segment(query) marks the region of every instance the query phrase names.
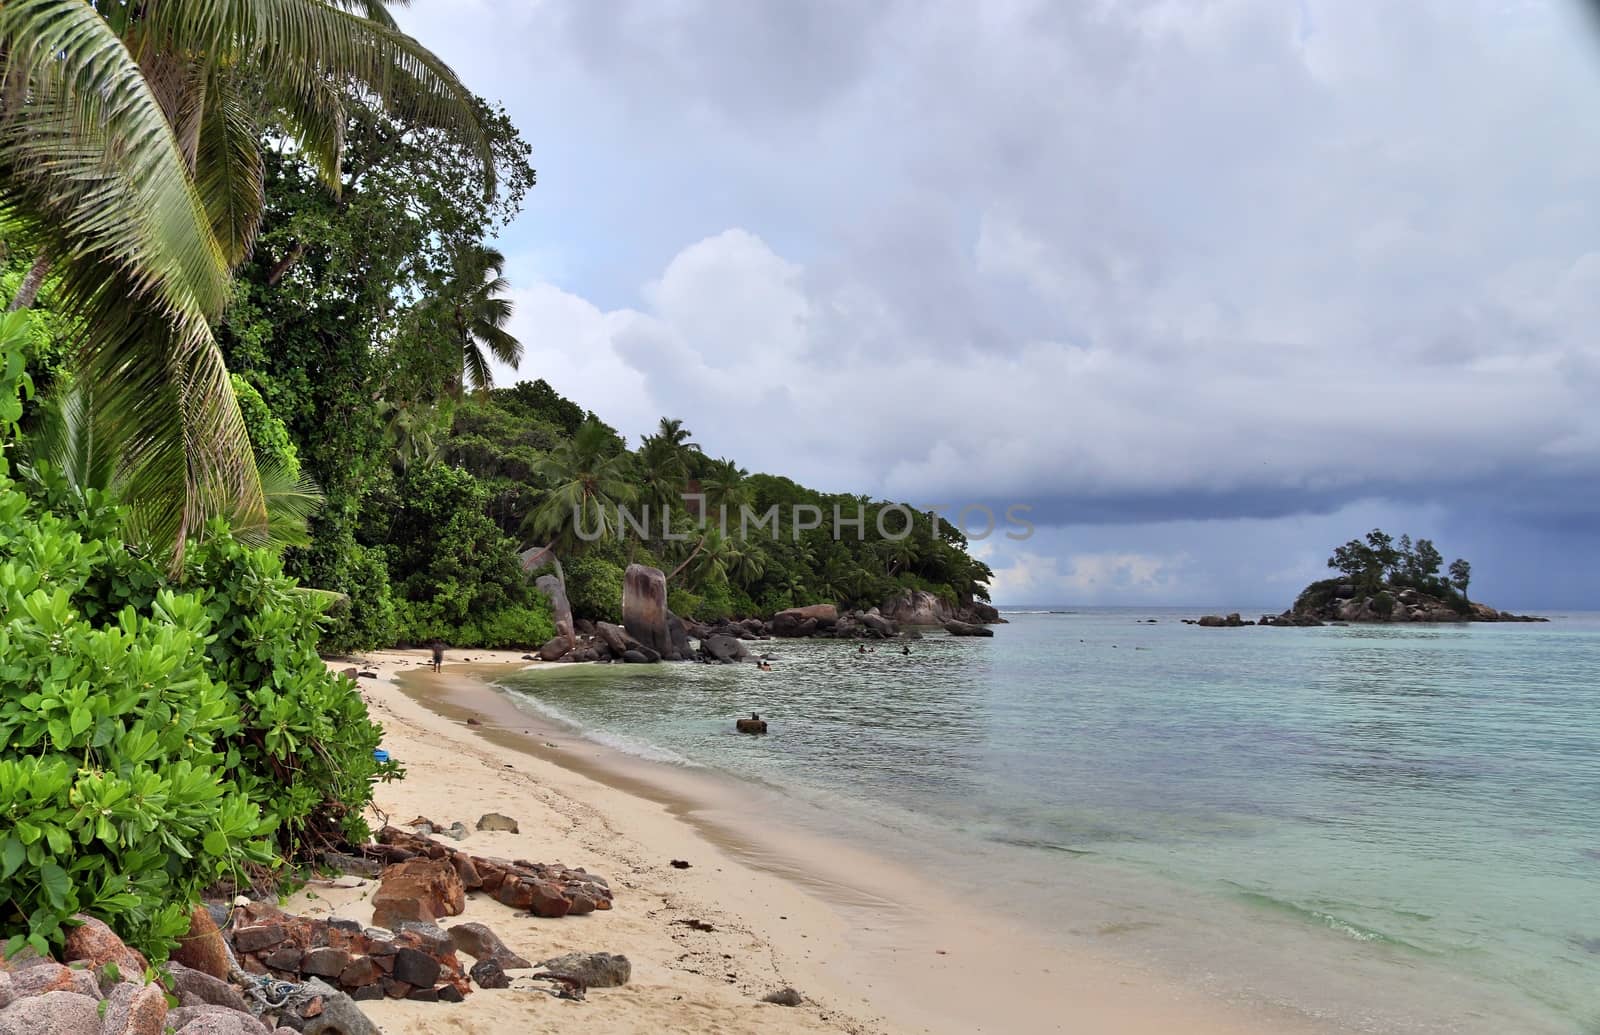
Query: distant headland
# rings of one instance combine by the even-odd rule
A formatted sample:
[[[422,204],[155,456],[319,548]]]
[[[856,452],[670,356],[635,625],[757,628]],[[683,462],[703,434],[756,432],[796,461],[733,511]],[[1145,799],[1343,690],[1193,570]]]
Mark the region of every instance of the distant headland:
[[[1335,549],[1327,564],[1340,575],[1311,583],[1299,594],[1291,608],[1278,615],[1266,615],[1256,622],[1244,620],[1236,613],[1224,616],[1210,615],[1184,622],[1207,627],[1265,626],[1314,626],[1332,623],[1546,622],[1546,618],[1513,614],[1467,598],[1471,575],[1471,563],[1458,557],[1445,568],[1443,557],[1431,540],[1402,535],[1397,539],[1375,528],[1362,539],[1353,539]]]

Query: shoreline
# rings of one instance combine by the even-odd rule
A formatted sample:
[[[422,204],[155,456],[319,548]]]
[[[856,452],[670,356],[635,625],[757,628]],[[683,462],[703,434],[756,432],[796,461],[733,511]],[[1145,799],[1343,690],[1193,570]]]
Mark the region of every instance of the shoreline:
[[[781,815],[749,814],[763,802],[759,790],[725,788],[709,776],[624,755],[525,712],[487,679],[531,666],[514,652],[471,651],[437,676],[426,670],[422,651],[382,651],[364,657],[379,679],[359,681],[375,719],[385,725],[385,747],[408,768],[406,780],[377,787],[376,803],[396,824],[420,813],[445,823],[499,810],[520,820],[523,834],[472,833],[462,847],[486,854],[515,855],[585,867],[610,878],[618,894],[614,911],[555,921],[522,921],[484,895],[470,901],[462,920],[485,921],[514,949],[535,962],[567,951],[619,951],[634,961],[634,982],[622,989],[595,990],[587,1003],[563,1003],[526,991],[475,991],[462,1006],[387,1001],[365,1005],[386,1031],[482,1033],[554,1031],[580,1021],[590,1030],[842,1032],[1078,1032],[1308,1035],[1335,1030],[1287,1006],[1228,1000],[1136,963],[1053,944],[884,858],[786,825]],[[291,910],[362,918],[370,884],[356,889],[307,888],[290,901]],[[798,1009],[761,1004],[760,996],[787,986],[798,989],[807,1002]],[[686,919],[710,921],[715,932],[691,931]],[[670,859],[689,859],[691,869],[673,869]]]

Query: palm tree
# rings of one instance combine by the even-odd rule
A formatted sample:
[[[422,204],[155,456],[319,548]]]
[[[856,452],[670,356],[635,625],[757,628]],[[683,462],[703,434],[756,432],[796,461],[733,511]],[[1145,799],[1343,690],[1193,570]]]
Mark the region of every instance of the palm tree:
[[[0,13],[0,212],[20,238],[33,242],[37,261],[13,305],[26,305],[47,270],[57,275],[57,300],[81,325],[77,380],[94,386],[92,419],[120,428],[125,491],[145,504],[152,539],[180,558],[183,540],[219,512],[265,521],[260,477],[210,324],[224,309],[230,271],[248,254],[262,215],[261,134],[269,116],[336,190],[348,99],[395,104],[418,122],[466,131],[492,165],[469,95],[443,63],[396,28],[379,0],[185,0],[132,4],[116,0],[5,0]]]
[[[485,390],[492,387],[492,373],[489,363],[489,355],[512,367],[520,363],[523,352],[521,343],[505,329],[512,313],[512,301],[502,296],[509,288],[509,281],[502,275],[506,259],[497,249],[480,245],[461,260],[460,267],[467,286],[455,296],[454,322],[462,347],[464,382],[474,390]]]
[[[685,560],[668,576],[669,580],[693,563],[715,534],[721,540],[723,520],[730,510],[736,522],[740,506],[749,502],[751,497],[749,487],[744,483],[749,473],[733,461],[722,458],[707,463],[706,474],[699,480],[699,487],[704,496],[703,509],[698,517],[702,525],[701,537]],[[711,513],[717,514],[717,521],[711,522]],[[667,422],[663,418],[663,429]]]
[[[593,419],[587,420],[573,437],[554,450],[540,465],[538,471],[551,488],[543,502],[530,514],[524,526],[538,541],[566,550],[575,549],[579,541],[603,538],[617,533],[618,505],[633,500],[637,491],[629,479],[631,455],[616,448],[615,436],[602,424]]]
[[[384,435],[390,449],[393,468],[398,473],[403,473],[415,462],[433,460],[438,455],[439,445],[436,437],[441,421],[438,407],[433,404],[414,401],[395,402],[386,400],[378,403],[378,412],[385,420]]]
[[[94,389],[78,383],[48,399],[40,412],[37,426],[25,443],[29,471],[37,480],[57,476],[72,493],[85,497],[91,491],[130,502],[124,509],[122,536],[129,545],[148,550],[160,542],[151,530],[161,519],[155,502],[128,491],[126,425],[94,420]],[[258,463],[264,510],[260,515],[226,509],[226,501],[216,501],[213,510],[229,518],[232,529],[241,541],[279,551],[287,547],[309,545],[308,522],[322,507],[326,499],[313,480],[282,464]]]

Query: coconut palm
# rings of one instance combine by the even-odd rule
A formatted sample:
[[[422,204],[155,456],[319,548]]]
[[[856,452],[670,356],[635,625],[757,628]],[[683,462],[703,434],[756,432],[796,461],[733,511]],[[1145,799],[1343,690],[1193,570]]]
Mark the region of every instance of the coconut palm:
[[[612,536],[618,532],[618,505],[634,500],[637,491],[630,479],[631,455],[617,448],[614,433],[593,418],[587,420],[570,440],[564,442],[539,465],[538,472],[550,487],[549,495],[531,512],[524,528],[538,541],[565,550],[577,549],[579,543]]]
[[[336,188],[348,100],[395,105],[419,123],[458,128],[481,139],[469,95],[443,63],[397,29],[378,0],[186,0],[136,4],[113,0],[8,0],[0,5],[0,220],[35,247],[35,267],[13,304],[26,304],[47,270],[57,276],[57,301],[81,326],[77,378],[95,386],[93,419],[120,428],[125,491],[145,504],[152,543],[174,551],[213,514],[238,514],[250,523],[266,520],[260,479],[210,324],[225,306],[230,270],[248,254],[262,215],[261,134],[269,117]]]
[[[489,361],[490,356],[514,367],[520,362],[523,351],[521,343],[505,329],[512,314],[512,302],[504,296],[510,285],[503,275],[505,258],[498,250],[480,245],[460,261],[465,281],[464,287],[453,293],[456,300],[453,321],[462,345],[464,383],[474,390],[485,390],[492,387],[492,373]]]

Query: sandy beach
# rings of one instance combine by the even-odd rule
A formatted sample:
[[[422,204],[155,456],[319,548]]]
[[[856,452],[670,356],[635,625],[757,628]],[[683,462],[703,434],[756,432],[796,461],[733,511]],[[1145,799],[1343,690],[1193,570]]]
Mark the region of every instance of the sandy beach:
[[[529,961],[573,951],[621,952],[633,962],[633,980],[623,988],[592,990],[585,1002],[560,1001],[529,987],[476,991],[461,1005],[386,1001],[364,1004],[385,1032],[493,1035],[582,1030],[596,1032],[866,1032],[1288,1033],[1326,1030],[1285,1009],[1226,1001],[1133,963],[1064,950],[983,911],[984,897],[995,892],[975,873],[966,897],[847,845],[789,831],[758,797],[616,753],[528,717],[486,680],[526,662],[507,652],[461,651],[439,676],[427,671],[423,652],[391,651],[362,658],[377,677],[359,680],[374,717],[385,727],[384,747],[408,768],[406,780],[378,788],[375,805],[397,825],[422,815],[446,825],[496,810],[518,820],[520,833],[473,832],[460,846],[476,854],[578,865],[608,877],[617,896],[613,911],[553,920],[522,918],[488,896],[470,897],[462,920],[482,921]],[[292,911],[370,921],[373,881],[350,889],[311,884],[288,903]],[[760,997],[789,986],[806,997],[799,1008],[762,1003]]]

